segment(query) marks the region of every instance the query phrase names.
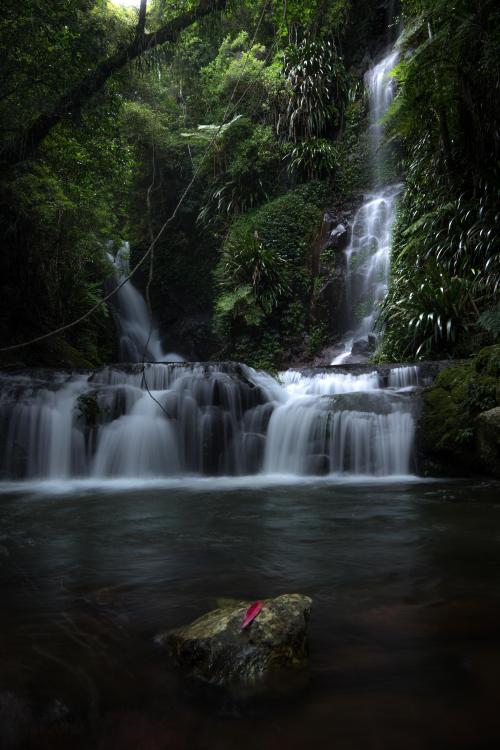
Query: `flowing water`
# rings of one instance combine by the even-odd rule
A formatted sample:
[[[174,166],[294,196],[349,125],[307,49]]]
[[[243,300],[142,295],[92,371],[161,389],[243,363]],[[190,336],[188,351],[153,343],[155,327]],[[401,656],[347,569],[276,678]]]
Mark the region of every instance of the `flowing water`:
[[[287,370],[278,380],[243,365],[227,364],[158,364],[106,367],[96,371],[71,373],[60,371],[38,370],[0,376],[0,479],[13,480],[144,478],[243,475],[335,475],[344,474],[382,476],[409,475],[416,470],[413,452],[415,417],[420,405],[415,389],[419,382],[418,368],[393,368],[386,384],[376,371],[358,375],[333,368],[327,372],[307,375]]]
[[[152,324],[150,315],[145,301],[140,292],[131,281],[127,281],[118,291],[111,301],[113,314],[119,334],[119,346],[120,358],[121,362],[159,361],[183,361],[182,357],[174,353],[166,353],[163,349],[157,327]],[[129,256],[130,250],[129,243],[125,242],[115,255],[107,254],[108,259],[116,269],[116,276],[110,281],[114,288],[122,283],[129,273]]]
[[[55,482],[0,494],[0,747],[4,750],[164,750],[300,750],[311,748],[410,750],[487,750],[499,747],[498,678],[500,667],[500,594],[499,483],[465,482],[294,480],[285,484],[254,477],[249,479],[164,480],[164,484],[120,480],[102,487],[74,488]],[[248,694],[203,693],[180,680],[155,642],[157,632],[186,623],[214,607],[218,596],[255,599],[293,591],[304,592],[314,599],[310,629],[310,668],[299,684],[276,685],[262,698]]]
[[[346,310],[345,333],[341,353],[334,358],[332,364],[341,364],[356,360],[358,353],[353,345],[357,342],[364,341],[368,342],[375,333],[377,317],[381,303],[387,294],[390,265],[390,255],[393,224],[395,220],[397,200],[402,188],[401,184],[386,184],[385,173],[389,152],[384,143],[384,129],[383,118],[394,98],[395,86],[391,73],[398,60],[398,51],[392,51],[381,62],[368,71],[365,81],[369,97],[370,122],[369,133],[370,155],[374,188],[366,197],[354,219],[350,244],[345,252],[346,269],[345,300]]]
[[[419,408],[419,387],[428,384],[419,366],[394,366],[383,372],[335,367],[320,372],[288,371],[275,378],[238,364],[152,364],[108,366],[95,371],[30,370],[0,374],[0,749],[7,750],[266,750],[316,748],[408,750],[482,750],[499,746],[498,692],[500,612],[499,483],[490,482],[436,482],[417,479],[414,440]],[[310,668],[298,684],[273,684],[263,698],[253,694],[201,691],[174,672],[154,640],[156,632],[188,622],[214,606],[218,597],[258,599],[298,590],[313,597]],[[400,185],[383,185],[382,117],[394,95],[390,72],[398,56],[393,52],[367,75],[371,106],[371,137],[375,188],[357,214],[347,255],[350,331],[341,360],[350,356],[353,341],[373,333],[377,308],[386,292],[392,227]],[[123,361],[179,359],[165,353],[140,292],[128,281],[113,299]],[[126,247],[112,260],[117,270],[116,285],[126,276]]]

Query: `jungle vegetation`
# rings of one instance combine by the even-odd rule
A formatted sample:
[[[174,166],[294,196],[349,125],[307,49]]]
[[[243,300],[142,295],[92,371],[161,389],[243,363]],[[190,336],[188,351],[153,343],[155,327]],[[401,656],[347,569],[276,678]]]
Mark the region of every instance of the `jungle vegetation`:
[[[171,219],[156,244],[151,292],[154,313],[171,349],[180,348],[187,357],[237,359],[273,369],[294,355],[308,356],[328,343],[328,332],[315,312],[318,266],[313,254],[325,207],[351,200],[367,187],[365,70],[388,44],[388,13],[395,8],[403,26],[401,61],[395,72],[399,91],[387,120],[387,133],[399,156],[398,173],[406,181],[395,232],[391,289],[380,316],[386,332],[378,358],[395,359],[467,355],[499,337],[499,177],[500,11],[495,0],[403,0],[403,4],[354,0],[150,0],[128,9],[108,0],[4,1],[0,19],[0,223],[3,241],[0,259],[0,341],[7,347],[77,319],[100,300],[111,269],[103,251],[130,240],[133,260],[140,259],[166,221]],[[93,316],[63,334],[4,356],[9,364],[94,365],[116,358],[113,323],[104,303]],[[143,285],[148,271],[142,268],[134,282]]]

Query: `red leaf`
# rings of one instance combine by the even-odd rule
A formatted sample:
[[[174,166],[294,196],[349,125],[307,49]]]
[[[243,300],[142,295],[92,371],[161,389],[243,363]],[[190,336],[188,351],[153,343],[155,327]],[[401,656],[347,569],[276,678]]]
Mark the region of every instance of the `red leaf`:
[[[263,606],[263,601],[258,600],[252,604],[247,611],[241,625],[242,630],[246,628],[257,616],[260,612]]]

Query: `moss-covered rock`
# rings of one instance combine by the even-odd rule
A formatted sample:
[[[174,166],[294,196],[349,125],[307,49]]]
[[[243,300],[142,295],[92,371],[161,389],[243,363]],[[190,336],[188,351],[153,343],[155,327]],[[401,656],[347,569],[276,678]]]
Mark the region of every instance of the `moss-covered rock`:
[[[500,477],[500,407],[496,407],[479,415],[477,419],[477,446],[478,456],[482,466],[490,473],[494,476]]]
[[[304,667],[307,662],[307,627],[311,605],[311,598],[298,594],[286,594],[273,599],[266,599],[259,614],[247,628],[242,630],[241,625],[250,602],[232,602],[208,613],[190,624],[159,635],[157,641],[166,648],[173,662],[186,670],[188,675],[204,682],[219,686],[229,686],[233,684],[256,685],[276,673]]]
[[[448,367],[439,374],[433,386],[425,392],[422,414],[419,427],[418,440],[421,468],[426,473],[464,474],[473,471],[484,471],[495,475],[494,463],[497,450],[491,412],[497,413],[496,407],[500,404],[500,346],[492,346],[481,351],[472,361]],[[491,415],[487,419],[485,413]]]

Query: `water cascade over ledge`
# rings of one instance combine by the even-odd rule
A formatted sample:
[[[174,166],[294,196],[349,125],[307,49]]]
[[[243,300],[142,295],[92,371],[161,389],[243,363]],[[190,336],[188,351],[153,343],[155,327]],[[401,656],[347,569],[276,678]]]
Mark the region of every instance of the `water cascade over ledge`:
[[[308,375],[288,370],[278,380],[243,365],[227,364],[152,364],[146,366],[147,383],[154,398],[145,389],[141,365],[107,367],[96,371],[74,373],[42,370],[0,376],[0,433],[3,437],[0,468],[2,479],[149,478],[189,476],[294,475],[354,474],[372,476],[406,475],[414,471],[413,448],[417,402],[415,391],[419,376],[417,368],[399,368],[392,371],[387,385],[376,371],[362,375],[338,371]]]

